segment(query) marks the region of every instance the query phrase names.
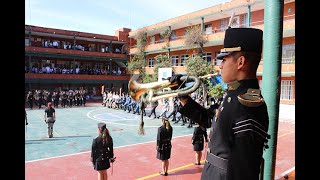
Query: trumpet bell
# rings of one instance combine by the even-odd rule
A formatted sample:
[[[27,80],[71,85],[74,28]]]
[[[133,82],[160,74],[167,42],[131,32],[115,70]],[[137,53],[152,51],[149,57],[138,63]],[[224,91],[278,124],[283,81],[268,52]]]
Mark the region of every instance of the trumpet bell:
[[[142,84],[137,82],[136,79],[132,78],[129,82],[128,84],[128,88],[130,96],[136,101],[137,101],[140,99],[141,95],[148,91],[157,89],[167,87],[171,84],[168,80],[165,80],[161,82],[155,82]]]

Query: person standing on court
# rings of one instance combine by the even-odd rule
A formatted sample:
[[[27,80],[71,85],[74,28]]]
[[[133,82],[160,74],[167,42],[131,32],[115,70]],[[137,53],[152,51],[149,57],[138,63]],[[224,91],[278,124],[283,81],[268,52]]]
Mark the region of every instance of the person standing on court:
[[[110,167],[110,163],[113,163],[115,160],[113,149],[113,140],[107,128],[105,123],[98,123],[98,130],[99,136],[94,139],[93,140],[92,144],[91,157],[91,161],[93,164],[95,170],[98,171],[98,180],[107,180],[108,178],[107,169],[111,168]]]
[[[201,180],[258,180],[260,171],[261,164],[263,161],[263,153],[264,149],[268,148],[267,143],[271,135],[267,135],[269,122],[267,108],[266,104],[261,94],[258,80],[256,76],[261,57],[263,41],[263,31],[259,29],[249,28],[230,28],[225,31],[224,47],[217,56],[217,59],[222,59],[220,66],[221,74],[223,82],[227,83],[228,88],[225,97],[214,118],[211,123],[210,110],[203,107],[187,96],[179,97],[182,107],[179,112],[192,119],[200,125],[206,128],[212,127],[210,134],[205,164],[201,176]],[[180,79],[181,75],[171,77],[170,82],[184,86]]]
[[[25,117],[26,125],[28,125],[27,116],[26,109],[25,111]]]
[[[55,110],[52,106],[52,103],[50,102],[49,101],[48,106],[45,110],[44,117],[45,122],[48,124],[48,134],[49,138],[52,138],[53,136],[53,126],[55,122],[56,118],[55,114]]]
[[[162,117],[162,125],[158,128],[157,139],[157,145],[156,150],[157,148],[157,159],[158,159],[162,161],[162,172],[159,172],[160,175],[167,176],[168,174],[169,161],[171,154],[171,150],[172,146],[171,143],[172,135],[172,131],[173,131],[168,118]]]
[[[154,114],[154,120],[157,116],[156,115],[156,111],[155,110],[158,106],[158,100],[157,100],[153,102],[151,102],[151,107],[152,107],[150,115],[147,117],[151,117],[152,114]]]
[[[199,126],[198,126],[194,128],[194,130],[192,140],[193,148],[196,153],[196,161],[193,163],[196,165],[201,165],[200,160],[201,162],[202,152],[203,148],[204,150],[204,142],[206,142],[207,144],[208,141],[206,128]]]

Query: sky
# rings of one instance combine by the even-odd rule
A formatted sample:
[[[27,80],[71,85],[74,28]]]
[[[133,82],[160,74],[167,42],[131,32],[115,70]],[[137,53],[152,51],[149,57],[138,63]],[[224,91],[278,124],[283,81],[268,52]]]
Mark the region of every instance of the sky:
[[[196,11],[227,2],[232,0],[25,0],[25,25],[31,25],[52,28],[92,33],[108,35],[115,35],[115,31],[121,28],[129,28],[134,30],[157,23],[173,18]]]

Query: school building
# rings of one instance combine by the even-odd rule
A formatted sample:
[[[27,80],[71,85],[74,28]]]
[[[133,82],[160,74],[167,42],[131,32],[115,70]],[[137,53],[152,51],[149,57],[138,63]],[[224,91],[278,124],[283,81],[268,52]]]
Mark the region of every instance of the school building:
[[[85,89],[89,94],[94,95],[101,96],[101,87],[104,86],[106,90],[126,92],[129,91],[127,85],[131,76],[127,74],[126,68],[128,60],[128,33],[132,30],[127,28],[122,28],[116,31],[114,35],[105,35],[59,29],[44,27],[25,25],[25,91],[38,89],[45,90],[76,90]]]
[[[184,43],[185,39],[186,31],[189,27],[199,25],[204,33],[204,37],[209,41],[204,46],[204,54],[203,58],[212,64],[218,70],[220,62],[215,57],[223,47],[223,43],[225,31],[228,27],[230,17],[234,12],[234,18],[231,25],[233,27],[248,27],[264,29],[264,0],[233,0],[228,2],[193,12],[158,23],[154,24],[129,32],[129,38],[130,60],[136,55],[141,52],[139,47],[137,47],[137,41],[141,32],[147,32],[146,45],[143,52],[145,61],[147,66],[146,69],[149,74],[154,74],[155,57],[160,54],[164,55],[168,53],[172,63],[173,72],[185,74],[186,70],[184,65],[186,59],[194,54],[193,50],[186,47]],[[283,23],[283,36],[281,78],[281,88],[280,103],[287,104],[295,104],[295,0],[284,0]],[[257,76],[261,83],[263,68],[263,58],[258,69]],[[161,35],[165,34],[169,30],[171,33],[168,43]]]

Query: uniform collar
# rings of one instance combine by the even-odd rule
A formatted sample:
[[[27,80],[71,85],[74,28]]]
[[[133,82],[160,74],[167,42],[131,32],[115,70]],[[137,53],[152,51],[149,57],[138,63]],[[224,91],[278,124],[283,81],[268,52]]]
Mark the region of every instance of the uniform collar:
[[[228,83],[227,82],[228,90],[235,90],[239,88],[241,89],[244,88],[252,88],[259,89],[259,86],[258,79],[254,78],[256,79],[250,79],[235,81]]]

